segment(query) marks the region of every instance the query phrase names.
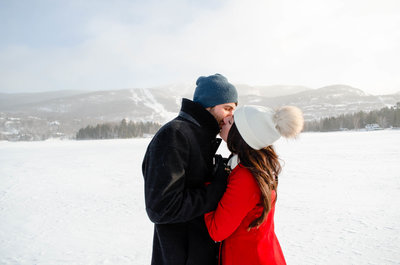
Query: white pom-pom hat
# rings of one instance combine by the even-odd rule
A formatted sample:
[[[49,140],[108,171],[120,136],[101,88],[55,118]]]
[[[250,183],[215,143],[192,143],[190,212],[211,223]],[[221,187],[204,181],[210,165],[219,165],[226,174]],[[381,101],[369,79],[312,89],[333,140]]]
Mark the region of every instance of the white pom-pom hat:
[[[251,105],[245,105],[236,109],[234,113],[234,121],[240,134],[247,144],[255,150],[259,150],[272,144],[282,136],[288,138],[294,138],[303,130],[304,120],[302,112],[299,108],[292,106],[285,106],[280,108],[276,111],[267,107]]]

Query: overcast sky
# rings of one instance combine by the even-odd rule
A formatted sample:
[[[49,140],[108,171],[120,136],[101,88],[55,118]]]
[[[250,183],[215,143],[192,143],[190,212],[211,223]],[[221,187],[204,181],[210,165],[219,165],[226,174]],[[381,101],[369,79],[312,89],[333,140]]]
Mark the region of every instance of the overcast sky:
[[[195,83],[198,76],[220,73],[226,76],[231,82],[252,85],[300,85],[315,88],[333,84],[346,84],[373,94],[386,94],[400,91],[400,0],[185,0],[134,1],[130,0],[63,0],[0,0],[0,92],[33,92],[72,89],[77,90],[106,90],[143,87],[151,87],[176,83]]]

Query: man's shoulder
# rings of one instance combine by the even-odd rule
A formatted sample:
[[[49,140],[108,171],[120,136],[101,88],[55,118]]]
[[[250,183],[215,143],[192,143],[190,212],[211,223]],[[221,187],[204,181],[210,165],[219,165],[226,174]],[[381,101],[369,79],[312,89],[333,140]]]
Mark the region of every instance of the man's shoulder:
[[[188,132],[192,131],[191,126],[187,121],[177,118],[176,118],[172,120],[163,125],[158,131],[153,138],[153,141],[166,141],[170,143],[177,140],[177,138],[185,139],[185,138],[189,137],[190,133]]]
[[[170,121],[165,124],[160,128],[159,132],[169,132],[185,130],[190,129],[191,125],[190,122],[187,121],[178,117]]]
[[[192,121],[182,116],[179,116],[174,119],[170,121],[163,125],[159,131],[173,131],[177,130],[182,131],[192,131],[199,132],[204,131],[204,128],[194,121]]]

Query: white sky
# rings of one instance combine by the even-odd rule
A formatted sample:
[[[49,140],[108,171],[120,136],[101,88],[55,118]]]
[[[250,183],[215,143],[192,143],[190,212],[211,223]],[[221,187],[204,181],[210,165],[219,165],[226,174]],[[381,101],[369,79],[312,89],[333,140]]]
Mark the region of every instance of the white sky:
[[[386,94],[400,91],[400,0],[205,0],[113,1],[47,0],[0,0],[0,92],[32,92],[71,89],[94,90],[107,90],[140,87],[149,87],[184,82],[195,83],[197,76],[221,73],[234,83],[245,83],[251,85],[272,85],[276,84],[301,85],[316,88],[333,84],[348,84],[372,94]]]

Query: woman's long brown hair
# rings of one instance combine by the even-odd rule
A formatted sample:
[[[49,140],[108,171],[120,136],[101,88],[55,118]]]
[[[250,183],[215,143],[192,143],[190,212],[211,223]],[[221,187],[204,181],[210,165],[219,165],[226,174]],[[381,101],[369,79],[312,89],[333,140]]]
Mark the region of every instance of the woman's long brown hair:
[[[260,150],[256,150],[251,147],[243,140],[234,122],[228,134],[227,143],[228,149],[233,153],[238,155],[239,160],[242,165],[249,169],[258,184],[261,191],[261,196],[263,208],[264,208],[261,216],[257,218],[250,223],[249,228],[258,227],[263,223],[271,209],[271,204],[276,202],[276,196],[274,202],[271,202],[271,191],[273,190],[277,193],[278,180],[278,176],[281,171],[281,167],[278,156],[271,145]]]

